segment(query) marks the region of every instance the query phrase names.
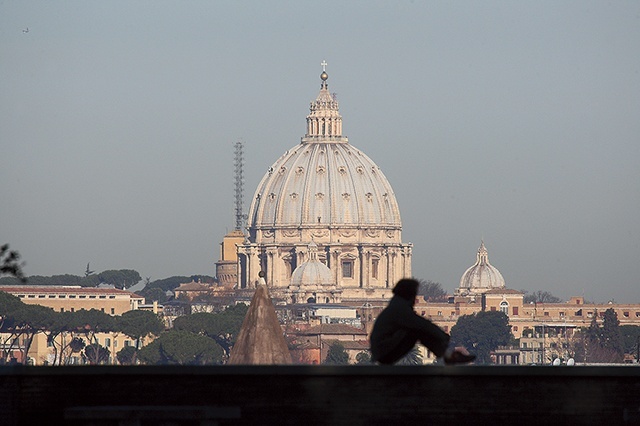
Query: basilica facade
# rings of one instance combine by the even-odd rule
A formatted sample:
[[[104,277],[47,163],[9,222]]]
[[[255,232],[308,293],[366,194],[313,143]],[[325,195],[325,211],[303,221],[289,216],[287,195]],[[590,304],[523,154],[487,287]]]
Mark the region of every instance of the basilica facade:
[[[399,208],[392,187],[379,167],[364,153],[349,143],[348,138],[342,134],[342,120],[337,99],[328,90],[328,74],[322,70],[320,91],[315,101],[311,101],[305,134],[300,143],[285,152],[267,171],[255,191],[248,215],[247,232],[244,242],[238,245],[238,272],[236,290],[255,288],[259,271],[264,271],[271,295],[275,300],[286,303],[338,303],[357,304],[389,300],[394,283],[402,278],[411,276],[412,244],[402,242],[402,225]]]

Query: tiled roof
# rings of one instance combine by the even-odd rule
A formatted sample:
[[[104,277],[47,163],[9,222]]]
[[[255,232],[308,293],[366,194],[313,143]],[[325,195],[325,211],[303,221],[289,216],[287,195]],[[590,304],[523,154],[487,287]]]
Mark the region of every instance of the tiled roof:
[[[342,324],[320,324],[320,325],[312,327],[307,330],[299,333],[305,335],[329,334],[340,335],[367,335],[367,332],[365,330],[353,327],[348,325]]]
[[[369,342],[366,340],[347,341],[339,340],[327,340],[324,342],[329,345],[338,342],[343,346],[345,350],[360,350],[362,351],[369,350],[370,346]]]
[[[179,284],[181,285],[174,290],[175,291],[208,291],[211,289],[209,285],[203,284],[202,283],[190,282],[191,283],[187,283]]]

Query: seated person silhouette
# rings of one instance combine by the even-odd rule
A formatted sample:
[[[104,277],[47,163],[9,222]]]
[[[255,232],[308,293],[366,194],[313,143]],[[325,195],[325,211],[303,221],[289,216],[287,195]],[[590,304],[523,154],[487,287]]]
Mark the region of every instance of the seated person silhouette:
[[[475,356],[468,353],[467,349],[460,347],[450,347],[450,336],[437,326],[428,320],[418,315],[413,309],[419,286],[419,282],[413,279],[402,279],[396,285],[393,290],[394,295],[388,305],[380,314],[376,320],[370,338],[372,360],[382,364],[393,364],[409,352],[418,341],[425,346],[438,357],[442,357],[447,365],[473,362]]]

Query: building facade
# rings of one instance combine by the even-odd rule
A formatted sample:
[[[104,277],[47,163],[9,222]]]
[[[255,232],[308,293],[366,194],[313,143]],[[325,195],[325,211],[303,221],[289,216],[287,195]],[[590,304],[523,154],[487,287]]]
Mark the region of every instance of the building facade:
[[[497,363],[522,364],[549,364],[555,359],[566,360],[571,357],[576,344],[574,337],[576,330],[589,327],[593,319],[601,325],[606,309],[614,309],[621,326],[628,325],[640,326],[640,304],[600,303],[586,303],[583,297],[574,296],[564,303],[542,303],[538,302],[524,303],[524,292],[507,288],[505,281],[500,272],[489,263],[487,250],[483,242],[478,250],[476,263],[466,270],[460,281],[460,285],[447,302],[435,303],[418,298],[415,308],[417,313],[449,332],[461,316],[474,314],[481,311],[500,311],[507,314],[514,338],[519,339],[519,348],[501,348],[495,353]]]
[[[18,297],[24,304],[34,304],[49,307],[58,312],[85,310],[95,309],[111,315],[120,315],[125,312],[138,309],[139,305],[144,303],[143,297],[129,291],[112,288],[69,286],[37,286],[21,285],[19,286],[0,286],[0,290]]]

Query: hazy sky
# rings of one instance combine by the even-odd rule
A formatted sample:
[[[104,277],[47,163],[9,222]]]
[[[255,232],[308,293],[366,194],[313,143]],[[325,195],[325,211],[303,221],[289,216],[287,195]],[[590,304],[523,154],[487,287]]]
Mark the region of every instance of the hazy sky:
[[[346,137],[380,166],[395,190],[403,218],[403,241],[414,243],[413,274],[436,281],[452,292],[464,271],[473,264],[480,241],[484,239],[491,263],[501,271],[510,289],[548,290],[559,296],[584,295],[590,300],[640,301],[640,1],[553,1],[414,2],[328,1],[315,2],[111,1],[0,1],[0,240],[23,254],[26,275],[82,274],[88,261],[95,270],[131,268],[154,280],[174,275],[213,274],[221,237],[234,226],[233,145],[239,138],[246,142],[245,208],[263,174],[281,154],[301,141],[310,102],[318,95],[322,59],[328,61],[329,90],[338,94]]]

